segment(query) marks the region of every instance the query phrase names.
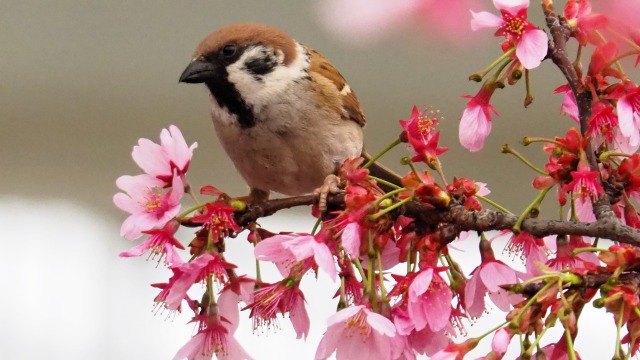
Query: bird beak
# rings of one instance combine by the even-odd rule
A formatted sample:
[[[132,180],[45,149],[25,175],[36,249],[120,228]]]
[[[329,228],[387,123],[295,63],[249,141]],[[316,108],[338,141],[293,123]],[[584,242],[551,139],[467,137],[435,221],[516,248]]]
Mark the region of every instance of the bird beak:
[[[183,72],[179,79],[179,82],[188,83],[202,83],[212,78],[216,75],[217,71],[216,66],[212,63],[201,58],[193,60],[186,68]]]

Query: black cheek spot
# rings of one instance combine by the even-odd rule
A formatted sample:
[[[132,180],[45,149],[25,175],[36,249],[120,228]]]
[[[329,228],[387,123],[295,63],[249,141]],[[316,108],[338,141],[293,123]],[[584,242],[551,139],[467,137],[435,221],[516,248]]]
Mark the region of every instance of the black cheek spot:
[[[245,67],[249,73],[251,73],[257,80],[261,80],[261,77],[273,71],[277,65],[276,59],[272,56],[268,54],[263,54],[263,56],[249,60],[245,63]]]

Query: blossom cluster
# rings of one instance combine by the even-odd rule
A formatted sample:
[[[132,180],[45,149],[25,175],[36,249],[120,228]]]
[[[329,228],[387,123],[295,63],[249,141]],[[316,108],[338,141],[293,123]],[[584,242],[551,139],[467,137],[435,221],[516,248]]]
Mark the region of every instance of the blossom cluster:
[[[628,57],[640,60],[640,29],[617,21],[614,13],[594,13],[588,0],[567,0],[562,15],[556,15],[551,0],[541,2],[546,17],[557,16],[558,22],[580,48],[592,47],[587,73],[582,72],[580,56],[572,63],[554,59],[565,73],[574,72],[556,92],[565,94],[561,111],[576,122],[563,136],[550,139],[527,137],[524,145],[540,143],[550,158],[541,170],[508,146],[502,152],[513,153],[539,174],[531,184],[540,194],[518,217],[490,199],[488,185],[463,176],[447,177],[439,156],[448,150],[440,144],[439,113],[414,107],[408,119],[398,121],[403,132],[397,142],[407,143],[411,154],[402,160],[409,170],[397,185],[371,176],[364,158],[346,159],[337,173],[344,191],[342,205],[322,214],[313,209],[319,225],[308,233],[272,232],[252,222],[238,220],[252,208],[214,187],[204,185],[196,195],[186,178],[196,144],[189,146],[175,125],[161,131],[160,144],[141,138],[131,155],[144,174],[120,177],[115,184],[123,191],[113,197],[115,205],[131,215],[122,224],[121,235],[132,241],[146,235],[144,241],[119,255],[127,257],[147,254],[167,266],[173,275],[165,283],[153,284],[159,291],[153,302],[173,312],[191,311],[196,333],[177,353],[174,359],[251,359],[250,355],[234,337],[241,314],[247,314],[255,328],[268,327],[282,317],[289,318],[298,339],[306,339],[311,327],[301,280],[311,272],[328,278],[336,285],[327,291],[327,299],[338,298],[338,304],[317,347],[315,358],[415,359],[424,355],[432,359],[462,359],[482,341],[490,338],[491,350],[482,359],[503,359],[510,344],[518,341],[521,358],[580,359],[574,344],[577,336],[577,320],[588,302],[610,313],[619,335],[613,351],[616,358],[637,354],[640,332],[639,284],[640,248],[624,243],[599,244],[597,227],[576,227],[582,224],[595,223],[608,214],[607,224],[616,223],[626,234],[640,229],[640,218],[636,209],[640,196],[640,115],[640,91],[621,63]],[[495,35],[504,39],[499,60],[471,78],[484,82],[478,94],[471,97],[460,119],[460,143],[471,151],[480,151],[491,129],[491,113],[498,114],[489,101],[496,90],[515,83],[550,57],[550,49],[560,45],[552,28],[549,35],[528,21],[529,0],[492,0],[501,15],[471,11],[471,29],[496,28]],[[225,242],[245,231],[256,261],[276,264],[280,277],[269,281],[225,259]],[[556,221],[572,227],[573,231],[527,231],[526,221],[536,216],[541,202],[551,190],[556,190],[557,205],[568,208],[568,217]],[[459,341],[474,320],[482,317],[490,307],[505,312],[505,322],[482,335]],[[480,255],[479,263],[461,265],[454,250],[458,243],[475,241]],[[502,253],[523,261],[524,267],[516,269],[496,256],[494,239],[499,235],[510,238]],[[517,218],[511,226],[468,225],[469,219],[477,219],[491,210],[496,218]],[[175,236],[181,225],[196,229],[187,249]],[[559,338],[549,339],[545,330],[558,324],[565,330]],[[194,200],[194,205],[180,212],[185,193]],[[204,290],[199,298],[190,297],[198,287]],[[188,251],[188,262],[179,254]],[[463,230],[476,230],[476,237]],[[527,89],[526,105],[532,99]],[[502,230],[496,236],[487,230]]]

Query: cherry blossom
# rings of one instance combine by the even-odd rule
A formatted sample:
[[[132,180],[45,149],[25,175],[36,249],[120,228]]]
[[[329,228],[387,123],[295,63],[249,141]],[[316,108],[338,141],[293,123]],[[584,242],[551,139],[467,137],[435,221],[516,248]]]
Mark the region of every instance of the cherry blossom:
[[[314,359],[328,359],[335,351],[337,360],[357,359],[380,360],[397,359],[403,349],[397,334],[393,323],[385,317],[370,310],[363,305],[347,307],[333,315],[327,320],[328,328],[319,344]]]
[[[459,138],[461,145],[473,152],[480,151],[484,145],[484,141],[491,131],[492,112],[498,116],[499,115],[495,108],[489,103],[490,99],[496,88],[495,83],[489,82],[483,85],[478,93],[474,96],[465,95],[463,98],[470,98],[463,113],[459,125]]]
[[[247,305],[246,309],[251,309],[250,317],[254,320],[254,328],[264,325],[269,326],[276,319],[278,312],[283,315],[288,314],[295,331],[298,339],[307,337],[310,326],[310,320],[304,304],[305,300],[302,292],[298,286],[300,283],[288,278],[280,282],[273,284],[262,284],[260,288],[254,292],[254,300],[251,304]]]
[[[163,190],[164,182],[156,178],[146,174],[134,176],[122,176],[116,180],[117,186],[126,192],[114,194],[113,201],[117,207],[131,214],[122,224],[120,234],[130,240],[136,239],[142,235],[144,230],[149,230],[157,226],[163,226],[171,219],[177,215],[180,210],[180,201],[184,193],[183,183],[179,176],[174,174],[173,181],[174,187],[167,191]]]
[[[178,126],[172,125],[167,129],[162,129],[160,137],[161,141],[160,145],[148,139],[143,138],[139,139],[137,146],[134,146],[132,154],[133,159],[144,172],[163,181],[168,185],[172,185],[172,181],[174,172],[183,179],[188,169],[193,154],[193,150],[197,147],[197,143],[193,143],[189,148]]]
[[[150,235],[144,242],[126,251],[120,253],[119,255],[123,257],[128,257],[139,256],[150,250],[151,252],[150,256],[152,259],[157,255],[159,255],[158,263],[163,258],[166,265],[179,266],[183,263],[175,248],[184,249],[184,246],[173,236],[179,227],[179,223],[176,221],[170,221],[161,229],[155,229],[143,231],[143,233]]]
[[[483,28],[498,28],[495,34],[497,36],[504,36],[510,44],[516,48],[515,54],[518,59],[526,69],[532,69],[538,66],[546,55],[548,38],[544,31],[540,30],[527,21],[527,9],[529,5],[529,0],[493,0],[494,6],[501,12],[502,18],[491,13],[483,11],[478,13],[471,11],[473,18],[471,22],[471,27],[473,31]]]
[[[256,245],[254,252],[256,259],[263,261],[285,262],[302,261],[306,259],[313,258],[318,267],[328,274],[331,279],[335,281],[337,277],[337,272],[331,252],[326,244],[322,242],[315,236],[307,234],[279,234],[263,240]],[[285,273],[284,276],[289,275]]]

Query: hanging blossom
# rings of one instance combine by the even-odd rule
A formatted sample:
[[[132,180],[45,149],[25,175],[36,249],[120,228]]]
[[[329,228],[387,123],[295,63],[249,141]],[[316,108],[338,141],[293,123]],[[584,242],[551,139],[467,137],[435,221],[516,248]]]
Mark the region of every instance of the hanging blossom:
[[[138,239],[145,230],[149,230],[157,226],[163,226],[170,220],[177,215],[180,209],[180,201],[184,193],[184,186],[180,177],[175,174],[172,182],[174,187],[167,191],[162,187],[166,184],[161,180],[146,174],[134,176],[122,176],[115,181],[119,188],[125,191],[125,193],[117,193],[113,198],[114,203],[118,208],[131,214],[123,223],[121,227],[120,235],[130,240]]]
[[[529,0],[493,0],[494,6],[501,12],[502,18],[491,13],[483,11],[478,13],[471,11],[473,18],[471,21],[471,28],[475,31],[482,28],[498,28],[494,36],[504,36],[510,48],[515,46],[515,55],[522,65],[527,69],[532,69],[538,66],[547,54],[548,42],[547,36],[544,32],[527,21],[527,9],[529,5]]]
[[[128,257],[139,256],[150,250],[151,252],[150,256],[152,259],[157,255],[159,255],[158,263],[164,258],[165,264],[169,266],[181,266],[183,263],[175,248],[184,249],[184,247],[174,236],[180,226],[179,222],[174,220],[175,221],[170,221],[161,229],[155,229],[143,231],[143,233],[148,234],[149,238],[142,243],[130,249],[119,254],[122,257]]]
[[[235,360],[250,360],[252,358],[243,348],[233,335],[237,329],[239,322],[239,313],[237,304],[239,296],[231,291],[223,291],[217,299],[217,306],[218,314],[208,314],[208,308],[205,313],[200,315],[196,315],[191,322],[196,322],[198,331],[177,353],[173,359],[176,360],[186,359],[191,360],[203,360],[212,359],[214,354],[218,359]]]
[[[487,294],[493,303],[501,310],[506,312],[510,310],[510,306],[522,300],[522,296],[510,294],[507,290],[502,289],[499,285],[518,283],[519,274],[501,261],[495,259],[494,253],[488,240],[484,239],[480,241],[480,248],[482,261],[480,265],[470,273],[471,278],[466,284],[464,297],[466,311],[473,317],[480,317],[485,310],[485,303],[484,299]]]
[[[278,312],[283,315],[288,314],[296,334],[297,339],[303,338],[306,340],[310,327],[310,320],[305,305],[305,300],[304,295],[299,288],[299,281],[292,278],[287,278],[275,284],[261,284],[259,289],[254,292],[254,301],[247,305],[246,309],[251,309],[250,317],[253,319],[254,329],[256,329],[262,325],[269,327],[272,323],[276,321]]]
[[[307,234],[285,234],[275,235],[269,238],[263,240],[255,246],[254,253],[257,260],[278,262],[291,264],[308,259],[313,258],[318,267],[328,274],[332,281],[336,281],[337,273],[331,252],[319,235],[325,233],[321,232],[315,236]],[[288,276],[288,271],[285,271],[284,276]]]
[[[397,334],[393,323],[385,317],[370,310],[363,305],[347,307],[328,318],[328,328],[317,349],[315,356],[316,360],[329,358],[335,351],[337,360],[357,359],[380,360],[397,359],[402,351],[401,339]]]
[[[148,139],[144,138],[139,139],[138,145],[134,146],[132,154],[133,159],[144,172],[165,182],[166,185],[171,186],[174,172],[183,180],[189,166],[193,154],[193,150],[197,147],[197,143],[188,146],[181,132],[178,127],[171,125],[168,130],[163,128],[160,137],[160,145]]]
[[[459,125],[459,138],[461,145],[473,152],[479,151],[483,148],[485,140],[491,131],[492,112],[498,116],[499,115],[495,108],[489,103],[490,99],[497,87],[496,82],[491,80],[484,83],[479,92],[474,96],[467,95],[462,97],[470,99],[462,115]]]

